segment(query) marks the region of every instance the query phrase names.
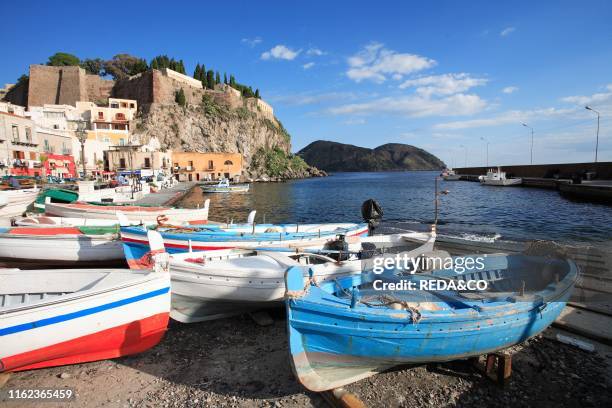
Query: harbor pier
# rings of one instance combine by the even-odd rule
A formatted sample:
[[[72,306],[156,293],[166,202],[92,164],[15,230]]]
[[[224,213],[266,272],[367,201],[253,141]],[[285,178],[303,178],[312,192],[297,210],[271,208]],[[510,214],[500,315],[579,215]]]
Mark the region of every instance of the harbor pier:
[[[612,204],[612,162],[589,162],[585,163],[571,163],[499,166],[510,177],[522,178],[522,186],[557,190],[565,197],[578,200],[608,204]],[[480,176],[486,174],[488,169],[498,167],[494,166],[470,167],[454,168],[455,172],[461,176],[460,180],[478,182]]]

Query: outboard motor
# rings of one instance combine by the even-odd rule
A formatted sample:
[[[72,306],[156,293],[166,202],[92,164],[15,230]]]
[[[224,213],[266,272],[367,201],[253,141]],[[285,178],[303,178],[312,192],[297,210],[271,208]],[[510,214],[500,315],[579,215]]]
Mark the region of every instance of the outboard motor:
[[[325,249],[333,251],[338,251],[338,253],[335,253],[329,256],[335,259],[339,262],[349,259],[349,246],[345,239],[345,235],[341,234],[334,240],[330,241],[325,245]]]
[[[381,206],[373,199],[368,199],[362,204],[361,211],[362,217],[364,221],[368,223],[369,227],[369,233],[371,234],[376,226],[378,225],[383,216],[383,210]]]

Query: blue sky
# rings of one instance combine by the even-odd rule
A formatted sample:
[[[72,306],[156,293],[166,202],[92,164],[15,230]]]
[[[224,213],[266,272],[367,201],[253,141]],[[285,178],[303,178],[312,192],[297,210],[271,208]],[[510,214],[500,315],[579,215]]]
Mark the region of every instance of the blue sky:
[[[463,166],[467,152],[467,165],[485,165],[485,138],[489,143],[489,163],[516,164],[529,162],[530,132],[520,124],[524,121],[535,129],[534,163],[593,161],[597,116],[583,107],[588,103],[601,112],[599,159],[612,161],[612,3],[603,0],[546,2],[438,1],[360,2],[356,1],[244,2],[124,2],[116,5],[106,2],[45,2],[9,3],[2,6],[4,16],[14,16],[1,25],[3,63],[0,67],[0,82],[13,82],[33,63],[43,63],[56,51],[70,52],[82,58],[109,58],[118,53],[128,53],[148,59],[160,53],[183,59],[190,73],[197,62],[235,75],[238,81],[258,88],[292,135],[295,152],[315,139],[324,139],[370,147],[390,142],[409,143],[429,150],[451,165]]]

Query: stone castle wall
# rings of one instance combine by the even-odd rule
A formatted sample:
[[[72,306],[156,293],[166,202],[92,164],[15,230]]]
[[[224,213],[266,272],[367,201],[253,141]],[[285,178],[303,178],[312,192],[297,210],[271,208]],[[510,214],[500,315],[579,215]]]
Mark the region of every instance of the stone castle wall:
[[[260,99],[251,98],[245,99],[241,97],[240,92],[224,84],[216,85],[215,90],[203,89],[200,82],[191,78],[168,69],[148,71],[128,78],[116,81],[103,79],[97,75],[89,75],[82,68],[75,66],[60,67],[40,65],[31,65],[29,81],[12,88],[6,95],[5,100],[23,106],[43,106],[47,104],[62,104],[75,106],[77,101],[88,101],[101,105],[105,105],[109,97],[137,100],[139,106],[144,108],[150,104],[174,104],[176,91],[182,88],[188,104],[195,105],[201,104],[203,95],[208,95],[218,104],[234,109],[244,107],[269,119],[274,120],[272,107]]]
[[[107,99],[111,94],[111,90],[114,85],[114,81],[103,79],[96,75],[88,75],[82,68],[75,66],[58,67],[39,65],[30,65],[30,71],[28,91],[28,106],[42,106],[46,104],[63,104],[75,106],[77,101],[88,101],[99,102]]]

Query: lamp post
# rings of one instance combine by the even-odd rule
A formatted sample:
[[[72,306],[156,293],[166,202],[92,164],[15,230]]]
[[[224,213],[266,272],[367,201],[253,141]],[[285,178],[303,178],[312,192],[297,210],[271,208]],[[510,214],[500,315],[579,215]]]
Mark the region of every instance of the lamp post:
[[[598,141],[599,137],[600,119],[600,113],[589,106],[585,106],[585,109],[589,110],[597,114],[597,126],[596,139],[595,158],[595,162],[599,161],[598,160]]]
[[[77,123],[76,135],[81,145],[81,160],[83,172],[83,179],[86,179],[85,152],[85,143],[87,139],[87,135],[85,131],[86,123],[82,120],[78,120]]]
[[[488,169],[489,163],[488,159],[489,155],[489,142],[487,138],[484,137],[480,137],[481,140],[486,142],[486,166]]]
[[[534,136],[534,132],[533,128],[529,126],[525,123],[522,123],[523,126],[529,128],[531,131],[531,139],[530,158],[530,164],[533,164],[533,150]]]

